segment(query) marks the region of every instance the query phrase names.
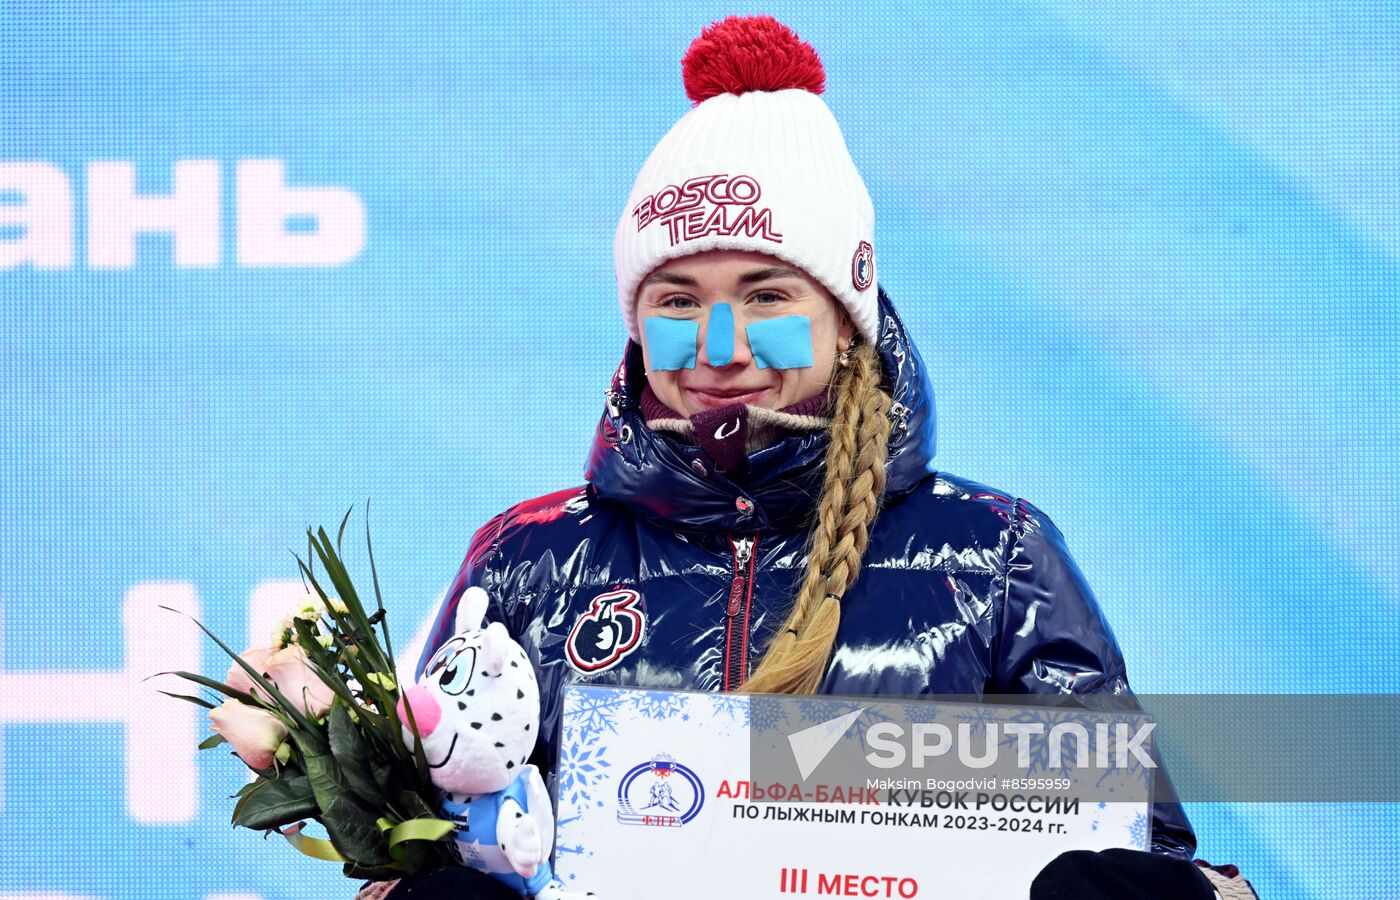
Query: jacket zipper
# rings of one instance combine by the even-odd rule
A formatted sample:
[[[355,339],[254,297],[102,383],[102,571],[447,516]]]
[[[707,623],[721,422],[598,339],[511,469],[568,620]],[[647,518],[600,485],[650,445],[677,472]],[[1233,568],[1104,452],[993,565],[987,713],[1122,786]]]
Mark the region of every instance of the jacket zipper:
[[[726,630],[725,667],[723,690],[728,691],[737,689],[747,676],[747,648],[749,612],[752,594],[752,579],[756,545],[758,537],[756,533],[751,535],[731,536],[730,540],[733,551],[733,572],[729,589],[726,608]]]

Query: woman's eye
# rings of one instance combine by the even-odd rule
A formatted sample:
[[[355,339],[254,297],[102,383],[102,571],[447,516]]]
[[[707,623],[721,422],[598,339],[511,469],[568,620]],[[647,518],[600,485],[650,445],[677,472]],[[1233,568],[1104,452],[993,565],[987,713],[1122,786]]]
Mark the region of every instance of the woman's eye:
[[[663,299],[662,305],[669,308],[680,310],[686,310],[698,308],[698,305],[694,299],[686,296],[673,296]]]
[[[781,294],[774,292],[760,292],[750,298],[759,305],[773,305],[783,302],[786,298]]]

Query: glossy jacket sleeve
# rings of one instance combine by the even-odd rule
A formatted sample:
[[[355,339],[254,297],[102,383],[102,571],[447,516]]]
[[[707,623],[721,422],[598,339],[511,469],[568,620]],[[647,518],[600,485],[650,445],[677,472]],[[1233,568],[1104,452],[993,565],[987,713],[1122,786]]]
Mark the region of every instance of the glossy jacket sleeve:
[[[441,603],[414,671],[415,677],[420,676],[436,651],[455,633],[454,621],[460,599],[469,587],[478,586],[486,590],[491,599],[487,615],[488,622],[501,620],[500,600],[488,576],[488,567],[498,548],[507,513],[503,513],[495,516],[479,529],[473,537],[464,561]]]
[[[1061,532],[1041,510],[1020,499],[1014,505],[1005,577],[1005,591],[997,634],[996,664],[991,687],[992,693],[1092,693],[1131,695],[1122,653],[1083,575],[1070,555]],[[1194,854],[1196,838],[1163,769],[1159,768],[1154,790],[1152,851],[1188,859]]]

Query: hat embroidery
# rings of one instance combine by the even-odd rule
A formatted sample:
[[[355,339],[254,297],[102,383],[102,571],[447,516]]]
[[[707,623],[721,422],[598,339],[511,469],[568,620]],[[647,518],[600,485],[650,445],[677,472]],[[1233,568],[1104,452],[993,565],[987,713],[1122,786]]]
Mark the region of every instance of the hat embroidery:
[[[852,279],[854,287],[859,291],[867,290],[873,282],[874,276],[873,248],[869,242],[860,241],[853,257],[852,266]]]
[[[667,227],[670,246],[712,235],[743,235],[760,238],[775,243],[782,243],[783,235],[774,230],[771,208],[755,206],[763,193],[759,184],[752,176],[721,173],[690,178],[680,185],[668,185],[641,200],[632,210],[638,232],[656,221]]]

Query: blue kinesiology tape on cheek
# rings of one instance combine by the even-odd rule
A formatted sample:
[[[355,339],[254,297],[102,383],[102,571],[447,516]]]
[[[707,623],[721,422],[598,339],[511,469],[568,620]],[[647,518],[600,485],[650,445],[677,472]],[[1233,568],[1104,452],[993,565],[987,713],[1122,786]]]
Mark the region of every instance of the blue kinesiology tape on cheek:
[[[708,362],[711,366],[726,366],[732,361],[734,345],[734,321],[732,309],[728,303],[721,303],[714,306],[709,315],[705,348]]]
[[[696,320],[677,319],[655,316],[643,319],[648,359],[653,370],[673,370],[694,368],[696,364],[699,324]]]
[[[800,314],[752,322],[746,326],[749,343],[758,368],[793,369],[813,366],[813,352],[810,330],[810,319]]]

